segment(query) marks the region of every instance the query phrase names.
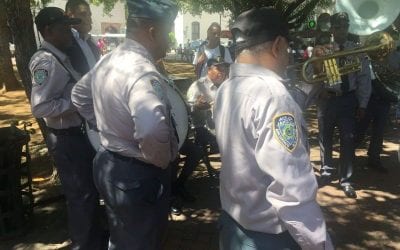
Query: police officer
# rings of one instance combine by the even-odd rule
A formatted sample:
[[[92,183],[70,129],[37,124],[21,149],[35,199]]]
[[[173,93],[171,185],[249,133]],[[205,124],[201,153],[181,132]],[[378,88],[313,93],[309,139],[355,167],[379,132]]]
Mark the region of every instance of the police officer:
[[[66,4],[65,10],[66,14],[72,18],[77,18],[81,19],[81,23],[73,26],[71,30],[74,38],[71,46],[68,48],[67,53],[71,61],[73,68],[82,75],[86,74],[96,63],[100,58],[100,52],[94,41],[92,39],[89,33],[92,28],[92,15],[90,7],[88,3],[84,0],[69,0]]]
[[[106,206],[110,229],[110,249],[160,249],[162,237],[165,232],[168,220],[170,183],[171,184],[169,165],[177,156],[178,144],[165,87],[168,81],[156,70],[155,62],[164,57],[168,47],[168,36],[177,13],[177,6],[169,0],[150,1],[140,0],[127,0],[128,12],[126,41],[118,46],[114,51],[108,54],[77,84],[72,93],[74,103],[83,116],[98,128],[102,146],[94,160],[94,173],[95,183]]]
[[[225,62],[222,58],[216,59],[212,58],[207,60],[207,75],[192,83],[187,92],[187,99],[191,107],[192,111],[191,115],[193,124],[195,131],[195,142],[202,147],[205,155],[208,154],[207,147],[210,146],[210,151],[214,153],[218,153],[218,144],[217,146],[215,135],[209,131],[214,128],[214,123],[212,119],[212,114],[211,109],[214,102],[215,96],[218,88],[228,76],[229,63]],[[207,156],[204,159],[210,177],[215,178],[217,177],[217,173],[211,166]]]
[[[300,109],[283,84],[281,78],[289,62],[288,45],[288,27],[282,16],[275,9],[265,7],[257,9],[252,9],[239,15],[231,28],[236,45],[237,62],[230,66],[229,78],[219,87],[214,108],[217,141],[221,152],[220,194],[222,209],[220,220],[220,249],[333,249],[321,210],[316,201],[317,183],[309,158],[305,122]]]
[[[99,197],[93,182],[92,167],[92,160],[94,156],[94,152],[81,128],[82,120],[71,101],[71,89],[80,76],[72,67],[68,58],[65,53],[66,49],[71,45],[73,37],[69,25],[80,23],[79,19],[68,18],[60,8],[48,7],[41,10],[35,18],[35,23],[44,40],[41,47],[32,57],[29,66],[32,76],[32,86],[31,103],[33,115],[38,118],[44,118],[48,130],[47,143],[49,150],[55,161],[65,196],[66,196],[70,236],[72,241],[72,249],[101,249],[101,239],[98,221]]]
[[[362,65],[361,71],[342,76],[341,83],[331,86],[325,86],[325,90],[323,96],[319,102],[318,107],[319,138],[320,142],[321,160],[322,164],[321,171],[320,186],[325,185],[332,180],[335,168],[333,165],[332,153],[333,149],[333,140],[334,130],[336,126],[339,128],[340,140],[340,154],[339,177],[340,185],[345,195],[351,198],[358,197],[351,183],[351,178],[353,171],[353,162],[355,153],[354,138],[356,119],[360,119],[365,115],[365,111],[371,92],[371,83],[368,58],[364,57],[360,58]],[[342,12],[331,15],[331,31],[333,35],[334,41],[330,49],[335,51],[351,49],[355,47],[355,43],[348,40],[349,19],[347,13]],[[324,47],[318,46],[315,51],[316,56],[322,55],[326,52]],[[338,64],[341,65],[344,58],[340,58]]]

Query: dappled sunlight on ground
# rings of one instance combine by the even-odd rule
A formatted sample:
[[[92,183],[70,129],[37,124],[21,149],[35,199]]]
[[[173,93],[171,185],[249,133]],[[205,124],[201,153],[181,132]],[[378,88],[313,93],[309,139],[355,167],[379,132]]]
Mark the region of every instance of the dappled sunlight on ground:
[[[400,136],[400,129],[398,125],[391,124],[386,134],[384,145],[383,163],[389,170],[389,174],[377,173],[370,169],[364,169],[367,160],[366,150],[367,144],[363,144],[356,152],[357,156],[354,167],[354,183],[357,190],[358,198],[354,199],[347,198],[340,189],[337,180],[319,190],[317,195],[317,199],[326,217],[327,226],[334,243],[339,250],[344,249],[356,250],[361,249],[400,249],[400,168],[396,154],[397,146]],[[69,243],[67,229],[65,203],[59,184],[49,183],[49,177],[52,173],[51,162],[38,127],[31,115],[28,102],[23,91],[15,91],[0,95],[0,127],[9,125],[13,119],[28,121],[32,122],[37,133],[33,135],[30,143],[33,155],[32,168],[34,179],[34,190],[36,205],[32,221],[27,223],[25,234],[6,241],[0,242],[0,249],[69,249]],[[211,250],[218,249],[218,240],[217,219],[220,213],[219,186],[218,180],[213,179],[208,176],[205,166],[201,164],[197,169],[187,185],[188,190],[198,198],[194,203],[184,203],[183,214],[178,216],[172,214],[164,244],[166,250]],[[316,108],[312,107],[306,114],[309,127],[309,136],[311,147],[311,160],[317,173],[320,167],[319,150],[317,136],[317,122],[315,116]],[[166,62],[166,70],[175,76],[190,79],[194,77],[192,65],[180,62]],[[211,155],[212,166],[217,170],[221,167],[219,161],[219,155]],[[334,163],[338,164],[339,141],[336,141],[334,147]]]

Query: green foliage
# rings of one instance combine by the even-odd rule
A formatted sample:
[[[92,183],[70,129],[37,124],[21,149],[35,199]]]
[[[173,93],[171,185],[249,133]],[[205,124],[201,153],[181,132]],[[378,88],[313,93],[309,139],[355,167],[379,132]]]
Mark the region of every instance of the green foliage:
[[[46,4],[48,4],[53,0],[30,0],[31,8],[33,7],[35,8],[39,8],[43,7],[48,5]]]
[[[118,1],[123,2],[127,1],[125,0],[85,0],[87,1],[91,4],[98,6],[102,4],[103,4],[104,7],[103,10],[105,14],[109,14],[111,12],[115,5]],[[38,9],[39,7],[39,9],[46,6],[54,0],[30,0],[31,6],[31,8]]]
[[[175,48],[177,42],[175,37],[175,33],[173,32],[171,32],[168,34],[169,38],[169,44],[170,48]]]
[[[287,19],[291,27],[298,27],[301,25],[313,14],[316,7],[326,7],[332,4],[332,0],[221,0],[217,1],[213,0],[175,0],[182,11],[194,14],[199,14],[203,11],[210,13],[216,13],[224,11],[230,11],[233,19],[241,13],[254,7],[257,8],[268,6],[272,6],[282,11]]]
[[[111,12],[115,5],[118,1],[123,2],[123,0],[89,0],[89,2],[93,4],[98,6],[102,4],[103,4],[104,7],[103,10],[105,14],[109,14]]]

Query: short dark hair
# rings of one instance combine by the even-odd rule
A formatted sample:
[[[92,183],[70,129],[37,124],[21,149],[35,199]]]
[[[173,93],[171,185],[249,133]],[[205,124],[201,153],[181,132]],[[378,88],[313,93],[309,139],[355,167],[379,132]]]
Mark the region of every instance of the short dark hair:
[[[82,5],[89,6],[89,3],[84,0],[68,0],[65,7],[65,11],[68,13],[69,12],[74,12],[77,8],[78,6]]]
[[[152,20],[153,19],[141,18],[128,18],[126,22],[126,35],[133,35],[137,33],[138,31],[156,24],[156,21]]]
[[[219,23],[215,22],[213,22],[213,24],[212,22],[207,30],[207,32],[211,30],[211,29],[215,27],[221,29],[221,27]]]

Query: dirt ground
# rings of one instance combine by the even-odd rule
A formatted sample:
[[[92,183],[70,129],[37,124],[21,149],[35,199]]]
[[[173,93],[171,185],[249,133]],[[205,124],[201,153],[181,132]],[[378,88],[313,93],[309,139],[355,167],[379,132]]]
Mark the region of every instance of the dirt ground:
[[[397,157],[397,149],[400,138],[400,126],[391,119],[387,127],[384,144],[383,164],[389,169],[389,174],[382,174],[364,168],[366,161],[366,144],[356,152],[357,156],[355,163],[354,180],[358,195],[358,199],[349,199],[339,190],[337,181],[319,190],[317,199],[324,212],[329,232],[337,249],[400,249],[400,167]],[[38,127],[30,112],[29,104],[22,90],[0,94],[0,127],[8,126],[12,120],[31,121],[36,132],[31,137],[30,145],[32,152],[32,172],[34,179],[34,192],[36,205],[34,209],[34,216],[26,225],[24,234],[0,241],[0,249],[69,249],[69,243],[66,221],[66,211],[59,184],[48,181],[52,171],[51,162]],[[218,237],[216,223],[219,213],[218,181],[208,178],[204,166],[201,164],[188,184],[188,188],[199,198],[195,203],[185,204],[184,214],[180,216],[172,216],[164,247],[169,250],[218,249]],[[315,109],[311,108],[306,114],[309,125],[309,135],[311,146],[311,160],[317,170],[320,166],[315,113]],[[167,70],[178,77],[186,78],[192,76],[192,66],[184,63],[166,63]],[[214,168],[220,168],[218,155],[212,155]],[[338,145],[335,145],[335,157],[338,158]]]

